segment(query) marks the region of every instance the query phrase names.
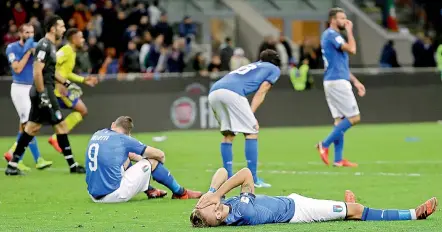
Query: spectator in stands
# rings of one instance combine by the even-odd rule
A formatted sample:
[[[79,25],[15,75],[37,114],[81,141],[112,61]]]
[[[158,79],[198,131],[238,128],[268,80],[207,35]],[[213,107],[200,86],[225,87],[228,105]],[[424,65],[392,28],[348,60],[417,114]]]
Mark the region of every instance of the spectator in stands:
[[[160,9],[159,8],[159,2],[158,0],[154,0],[152,5],[149,6],[148,11],[150,17],[150,21],[152,25],[152,26],[156,26],[157,22],[158,23],[162,13]]]
[[[86,38],[92,37],[99,38],[101,38],[100,37],[102,33],[102,23],[103,23],[101,15],[97,14],[93,15],[91,20],[88,23],[85,31],[83,32]]]
[[[208,72],[206,68],[206,61],[203,55],[203,53],[199,52],[195,55],[193,62],[193,67],[194,71],[198,72],[200,76],[207,76],[208,74]]]
[[[163,47],[164,43],[164,35],[160,34],[155,38],[155,40],[153,44],[150,48],[150,49],[146,58],[147,62],[146,63],[146,67],[149,69],[155,70],[161,55],[161,48]]]
[[[128,73],[138,73],[141,71],[139,61],[139,57],[140,55],[135,42],[133,41],[129,41],[128,45],[128,49],[124,54],[122,66],[124,71]]]
[[[221,62],[221,71],[227,71],[232,69],[229,67],[230,63],[230,61],[234,53],[232,41],[230,37],[226,37],[224,46],[221,50],[220,52]]]
[[[17,26],[14,24],[13,24],[9,26],[9,28],[8,33],[4,35],[3,39],[3,43],[4,45],[8,45],[8,44],[16,41],[19,40],[19,34],[18,36]]]
[[[138,40],[137,36],[138,26],[134,24],[133,24],[128,27],[127,27],[125,32],[124,35],[123,39],[123,43],[127,44],[129,41],[133,41],[133,40],[137,41]]]
[[[180,40],[175,40],[172,46],[172,48],[168,57],[167,62],[167,71],[173,73],[175,72],[182,73],[185,67],[184,58],[184,53],[180,47]]]
[[[42,3],[38,0],[33,0],[32,5],[29,10],[29,15],[30,13],[31,17],[35,17],[39,20],[43,20],[44,18],[43,11],[43,7]]]
[[[148,31],[144,31],[142,43],[142,45],[140,49],[140,55],[139,60],[140,64],[140,68],[142,72],[145,72],[147,68],[146,63],[145,61],[151,47],[152,37],[150,32]]]
[[[162,13],[159,21],[155,26],[155,30],[158,36],[158,34],[160,34],[164,35],[164,44],[167,46],[171,45],[173,40],[173,36],[174,34],[172,28],[169,24],[168,22],[168,18],[166,13]]]
[[[271,49],[272,50],[277,51],[276,46],[276,42],[273,36],[266,36],[264,39],[263,43],[260,45],[258,55],[258,59],[256,60],[259,60],[259,54],[263,51],[267,49]]]
[[[182,37],[186,39],[186,44],[187,54],[190,50],[190,48],[191,42],[195,40],[196,32],[196,26],[192,21],[191,17],[189,16],[185,16],[182,22],[180,23],[179,28],[179,33],[180,37]]]
[[[110,47],[115,46],[122,34],[118,35],[114,30],[117,26],[118,28],[117,22],[118,24],[117,12],[114,8],[113,4],[111,0],[106,0],[104,8],[101,10],[101,14],[103,19],[102,32],[101,37],[101,41],[104,43],[105,47]]]
[[[97,38],[95,37],[90,36],[88,39],[89,49],[88,48],[89,57],[91,62],[92,68],[92,73],[97,74],[102,64],[104,57],[103,51],[100,47],[97,42]]]
[[[219,55],[216,54],[212,56],[211,62],[208,66],[208,71],[211,72],[220,72],[221,70],[221,60]]]
[[[14,7],[12,11],[13,17],[13,19],[17,27],[19,27],[26,22],[28,16],[21,2],[20,1],[16,1],[18,2],[15,2]]]
[[[73,0],[64,0],[60,8],[59,10],[58,8],[57,15],[58,15],[62,18],[64,22],[68,22],[71,18],[75,11]]]
[[[399,67],[401,66],[398,64],[396,51],[394,47],[394,41],[390,40],[389,40],[383,47],[380,59],[380,67],[384,68]]]
[[[76,22],[74,18],[70,18],[66,25],[65,24],[66,29],[74,28],[78,27],[76,25]]]
[[[285,36],[281,33],[279,38],[279,42],[283,45],[286,53],[288,57],[287,62],[288,63],[289,63],[291,59],[292,61],[293,55],[292,49],[290,43]]]
[[[43,36],[43,31],[44,33],[42,26],[40,22],[36,16],[32,16],[30,19],[29,23],[34,27],[34,41],[39,41]]]
[[[322,59],[321,53],[320,52],[319,43],[316,43],[313,39],[309,38],[306,38],[303,43],[300,47],[299,52],[299,59],[301,60],[308,59],[310,68],[312,69],[316,69],[320,67],[320,63]]]
[[[115,74],[119,73],[119,63],[116,52],[116,49],[112,47],[106,49],[106,57],[99,71],[99,74],[103,75],[106,74]]]
[[[150,33],[150,35],[154,34],[154,27],[150,24],[148,16],[145,15],[141,17],[140,20],[138,27],[138,31],[137,34],[144,37],[144,34],[146,31]]]
[[[230,64],[230,68],[232,71],[237,69],[241,67],[242,66],[250,64],[250,61],[244,55],[244,50],[241,48],[236,48],[234,51],[232,58],[231,56]]]
[[[92,66],[88,51],[88,47],[89,46],[85,45],[80,49],[79,48],[76,52],[76,55],[75,72],[83,75],[86,76],[92,72]]]
[[[160,56],[158,60],[158,62],[154,70],[154,73],[158,73],[166,71],[167,61],[169,49],[168,48],[166,45],[162,45],[160,49]]]
[[[416,36],[417,40],[413,43],[412,48],[412,53],[414,58],[413,67],[423,67],[423,60],[424,48],[424,44],[423,39],[424,41],[425,36],[423,32],[419,32]]]
[[[119,2],[117,1],[118,4],[117,5],[119,11],[122,11],[126,13],[127,14],[129,14],[131,9],[131,6],[128,0],[119,0]]]
[[[131,11],[129,15],[128,22],[130,24],[139,24],[142,17],[148,15],[145,4],[143,2],[139,2],[135,5],[137,6]]]
[[[80,31],[84,31],[85,30],[88,23],[91,19],[92,18],[91,13],[90,13],[85,5],[81,3],[79,3],[75,5],[75,11],[72,16],[75,21],[77,27]]]
[[[427,35],[424,39],[424,44],[423,63],[424,67],[436,67],[435,56],[436,49],[434,44],[432,38],[428,36]]]
[[[418,33],[417,38],[418,38],[414,43],[412,47],[412,52],[414,57],[414,61],[413,66],[416,67],[435,67],[436,65],[434,58],[435,50],[435,48],[430,37],[426,36],[422,33]]]

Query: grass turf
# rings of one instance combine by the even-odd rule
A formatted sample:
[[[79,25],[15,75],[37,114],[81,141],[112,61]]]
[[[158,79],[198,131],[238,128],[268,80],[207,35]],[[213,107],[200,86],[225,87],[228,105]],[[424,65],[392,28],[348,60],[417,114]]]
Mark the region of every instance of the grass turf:
[[[322,164],[313,145],[329,133],[330,127],[280,128],[262,129],[259,141],[259,163],[260,176],[266,181],[272,184],[273,188],[256,190],[257,194],[285,195],[294,192],[311,197],[341,200],[345,189],[350,189],[354,191],[360,203],[377,208],[414,208],[432,196],[442,197],[442,158],[440,153],[442,146],[440,139],[442,135],[441,126],[435,123],[422,124],[362,125],[351,129],[345,136],[345,156],[352,161],[359,162],[360,167],[352,169],[327,167]],[[0,173],[0,231],[181,231],[341,231],[345,230],[358,231],[439,231],[442,226],[442,214],[438,211],[427,220],[421,221],[387,222],[331,222],[308,224],[280,224],[237,228],[231,227],[200,229],[190,228],[189,215],[196,201],[192,200],[184,201],[170,199],[170,190],[167,199],[148,200],[142,193],[128,203],[118,204],[93,204],[88,196],[84,176],[68,174],[67,166],[62,156],[56,153],[46,142],[47,136],[39,136],[40,149],[44,157],[55,162],[52,168],[44,171],[32,170],[27,176],[17,177],[7,177]],[[135,135],[139,140],[162,149],[166,152],[166,165],[178,181],[185,187],[203,191],[207,190],[210,178],[215,169],[221,166],[219,151],[220,134],[214,131],[183,131],[179,132],[167,132],[168,140],[161,143],[151,143],[152,134],[144,133]],[[89,136],[73,135],[69,137],[78,162],[84,163],[84,154]],[[239,136],[234,146],[234,166],[237,170],[245,165],[243,139]],[[0,138],[0,149],[7,150],[15,138]],[[33,167],[32,157],[28,150],[24,162]],[[166,188],[154,182],[155,187]],[[234,189],[233,194],[239,193]]]

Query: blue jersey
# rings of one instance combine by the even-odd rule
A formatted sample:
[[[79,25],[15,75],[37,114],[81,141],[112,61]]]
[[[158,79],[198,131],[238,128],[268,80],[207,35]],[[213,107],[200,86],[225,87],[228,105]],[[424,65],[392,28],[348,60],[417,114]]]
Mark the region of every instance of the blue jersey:
[[[243,66],[238,69],[231,72],[215,83],[213,85],[210,90],[210,92],[220,89],[226,89],[237,93],[242,96],[246,96],[255,92],[258,90],[262,83],[266,81],[274,85],[279,78],[280,74],[280,69],[272,63],[259,61],[245,66]]]
[[[236,226],[247,225],[255,225],[273,223],[284,223],[288,222],[293,218],[295,211],[295,204],[294,200],[287,197],[274,197],[262,195],[258,195],[256,196],[250,193],[243,193],[239,196],[230,198],[223,202],[223,204],[227,205],[231,208],[225,222],[228,225]]]
[[[108,129],[103,129],[94,133],[89,142],[86,154],[86,182],[88,186],[88,190],[89,194],[95,197],[106,195],[114,191],[119,188],[122,179],[123,165],[128,158],[130,152],[142,155],[146,149],[146,145],[131,137]]]
[[[341,46],[345,43],[345,41],[341,34],[334,30],[330,28],[324,31],[321,37],[321,44],[324,63],[325,70],[324,77],[324,81],[331,80],[340,80],[338,79],[350,80],[349,61],[349,57],[346,52],[341,50]]]
[[[22,72],[18,74],[14,72],[15,71],[11,68],[12,75],[13,79],[13,82],[19,84],[32,85],[33,83],[33,56],[31,55],[23,69]],[[22,58],[26,52],[25,53],[24,46],[22,46],[19,41],[11,43],[7,46],[6,50],[6,54],[8,58],[9,63],[12,67],[12,63],[16,61],[19,62]]]

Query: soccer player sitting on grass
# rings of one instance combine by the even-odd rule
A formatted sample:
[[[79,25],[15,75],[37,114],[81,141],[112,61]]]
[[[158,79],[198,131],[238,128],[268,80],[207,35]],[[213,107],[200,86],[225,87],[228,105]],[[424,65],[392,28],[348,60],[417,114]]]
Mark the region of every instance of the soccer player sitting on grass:
[[[292,194],[286,197],[276,197],[261,195],[254,195],[254,184],[252,175],[249,169],[245,168],[241,170],[228,180],[227,177],[227,172],[223,167],[214,174],[210,187],[209,192],[203,195],[192,212],[190,218],[191,223],[195,227],[211,227],[227,225],[232,226],[253,225],[275,223],[302,223],[341,220],[384,221],[409,220],[425,219],[435,212],[438,203],[437,199],[433,197],[415,209],[400,210],[390,209],[384,210],[369,208],[355,202],[355,196],[349,189],[345,193],[345,202],[326,200],[320,200],[309,198],[296,194]],[[223,196],[238,186],[241,186],[241,195],[224,200]]]
[[[107,203],[111,203],[124,202],[128,201],[139,193],[144,192],[150,198],[160,198],[165,196],[166,192],[159,190],[150,187],[150,177],[167,187],[173,192],[172,199],[196,199],[201,197],[202,193],[197,191],[192,191],[181,187],[170,173],[163,165],[165,158],[164,152],[158,149],[147,146],[130,136],[131,131],[133,128],[133,122],[131,118],[126,116],[121,116],[113,122],[111,128],[97,131],[90,139],[86,153],[86,180],[88,192],[94,202]],[[131,161],[137,162],[131,167]]]

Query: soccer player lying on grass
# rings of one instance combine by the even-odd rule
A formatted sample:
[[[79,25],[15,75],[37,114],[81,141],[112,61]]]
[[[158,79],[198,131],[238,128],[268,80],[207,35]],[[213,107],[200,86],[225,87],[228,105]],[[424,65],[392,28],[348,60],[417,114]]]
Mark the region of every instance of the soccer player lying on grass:
[[[153,179],[167,187],[173,192],[172,199],[196,199],[201,197],[202,193],[185,189],[179,185],[171,174],[163,165],[165,158],[164,152],[158,149],[147,146],[130,136],[130,133],[133,128],[133,122],[131,118],[126,116],[121,116],[113,122],[111,128],[97,131],[90,139],[86,153],[86,181],[88,188],[88,192],[94,202],[105,203],[111,203],[124,202],[128,201],[139,193],[143,192],[147,194],[148,198],[157,198],[166,196],[166,192],[151,188],[149,184],[151,175]],[[131,160],[137,163],[130,167]]]
[[[345,194],[345,202],[326,200],[320,200],[309,198],[296,194],[292,194],[286,197],[279,196],[277,197],[261,195],[254,195],[254,184],[252,175],[249,169],[245,168],[241,170],[232,177],[227,180],[227,172],[224,168],[220,168],[213,176],[209,192],[203,195],[192,212],[190,218],[191,223],[195,227],[211,227],[227,225],[232,226],[253,225],[273,223],[300,223],[339,220],[385,221],[425,219],[436,211],[436,207],[438,203],[437,199],[433,197],[415,209],[399,210],[390,209],[384,210],[369,208],[355,202],[355,197],[353,193],[347,190]],[[241,186],[241,195],[224,200],[221,198],[237,186]]]

